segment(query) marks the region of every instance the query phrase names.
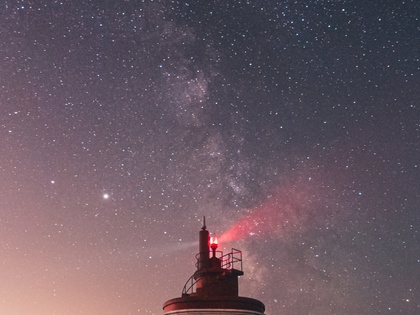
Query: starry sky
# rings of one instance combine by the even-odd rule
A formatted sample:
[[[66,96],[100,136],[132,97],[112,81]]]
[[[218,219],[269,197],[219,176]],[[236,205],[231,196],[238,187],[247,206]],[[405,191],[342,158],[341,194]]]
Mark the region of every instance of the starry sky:
[[[414,0],[219,1],[136,0],[0,0],[0,311],[6,315],[95,315],[162,314],[162,303],[181,294],[182,286],[193,273],[203,215],[210,231],[220,237],[221,249],[228,252],[233,247],[242,250],[245,275],[240,280],[240,295],[260,299],[266,306],[266,315],[289,315],[420,314],[420,4]]]

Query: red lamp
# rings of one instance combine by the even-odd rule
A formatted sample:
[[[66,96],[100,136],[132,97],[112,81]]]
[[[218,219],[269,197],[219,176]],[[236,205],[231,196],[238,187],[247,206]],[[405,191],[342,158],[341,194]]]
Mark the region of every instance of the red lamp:
[[[218,247],[218,240],[216,236],[212,236],[211,238],[210,236],[210,246],[212,250],[213,254],[213,257],[215,257],[216,253],[215,253]]]

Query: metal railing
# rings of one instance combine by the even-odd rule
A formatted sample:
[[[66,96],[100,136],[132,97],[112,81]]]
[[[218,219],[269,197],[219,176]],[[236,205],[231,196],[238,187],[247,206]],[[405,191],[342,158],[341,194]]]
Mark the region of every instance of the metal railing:
[[[185,296],[195,292],[195,286],[198,280],[202,278],[200,277],[199,277],[196,279],[194,279],[194,275],[192,275],[187,281],[184,286],[182,292],[182,296]]]
[[[222,267],[222,268],[227,269],[235,269],[240,271],[244,271],[242,269],[242,252],[239,250],[232,248],[231,252],[221,257]]]
[[[231,252],[224,255],[223,256],[223,252],[219,251],[216,252],[216,256],[221,262],[221,268],[224,269],[231,270],[235,269],[236,270],[243,271],[242,266],[242,253],[240,250],[232,248]],[[186,296],[195,292],[195,286],[198,281],[203,277],[201,276],[196,277],[198,278],[194,278],[195,274],[193,274],[187,281],[184,286],[182,292],[182,296]],[[200,254],[196,255],[197,260],[196,265],[198,271],[200,264],[201,261],[199,260]]]

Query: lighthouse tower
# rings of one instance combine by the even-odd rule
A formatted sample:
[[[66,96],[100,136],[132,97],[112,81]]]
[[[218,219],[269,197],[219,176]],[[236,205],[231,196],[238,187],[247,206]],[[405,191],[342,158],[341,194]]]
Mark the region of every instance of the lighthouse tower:
[[[238,277],[243,275],[242,266],[242,252],[236,249],[232,249],[230,253],[224,254],[216,249],[218,248],[217,238],[211,237],[206,227],[204,218],[203,226],[199,233],[199,252],[196,256],[197,261],[196,264],[197,269],[184,286],[181,297],[172,299],[165,302],[163,306],[164,315],[186,315],[190,314],[201,315],[264,315],[265,307],[263,303],[255,299],[244,297],[240,297],[238,293]]]

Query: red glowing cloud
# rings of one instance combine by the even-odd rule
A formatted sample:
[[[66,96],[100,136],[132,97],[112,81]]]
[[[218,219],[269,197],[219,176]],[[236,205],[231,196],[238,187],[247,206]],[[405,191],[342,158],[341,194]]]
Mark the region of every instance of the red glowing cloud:
[[[268,197],[266,201],[259,206],[254,208],[244,217],[237,222],[219,238],[220,242],[228,242],[253,236],[274,235],[279,236],[288,230],[293,229],[298,229],[314,215],[316,201],[318,200],[317,195],[313,193],[313,187],[307,185],[299,185],[301,189],[298,191],[295,185],[284,189],[280,189],[274,194]]]

